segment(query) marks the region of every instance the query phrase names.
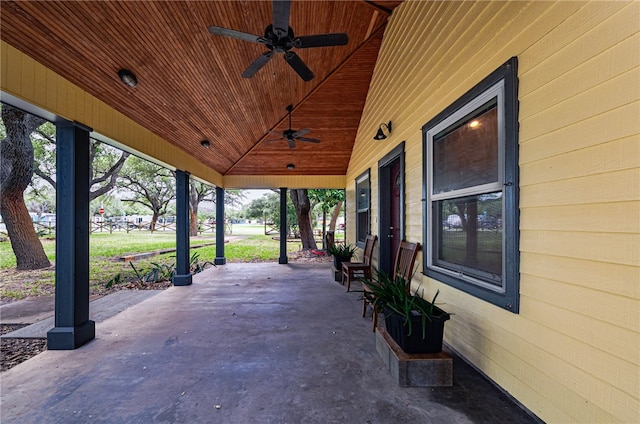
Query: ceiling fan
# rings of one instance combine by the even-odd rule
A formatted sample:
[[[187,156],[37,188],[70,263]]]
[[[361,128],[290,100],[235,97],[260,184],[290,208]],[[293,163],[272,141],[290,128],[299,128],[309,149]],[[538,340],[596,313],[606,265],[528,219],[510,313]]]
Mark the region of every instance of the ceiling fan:
[[[295,144],[294,140],[306,142],[316,143],[320,143],[319,139],[304,137],[302,136],[307,134],[312,131],[309,129],[303,129],[296,131],[292,130],[291,125],[291,114],[293,109],[293,105],[289,105],[285,108],[288,112],[289,124],[289,128],[285,130],[281,133],[272,131],[269,131],[269,133],[280,136],[288,141],[288,144],[291,149],[295,148]]]
[[[208,29],[211,34],[229,37],[264,45],[269,49],[247,67],[241,76],[245,78],[251,78],[273,57],[274,53],[283,53],[285,60],[304,81],[309,81],[314,78],[314,74],[296,53],[290,50],[294,48],[306,48],[347,45],[348,41],[347,33],[333,33],[303,36],[295,37],[293,30],[289,25],[290,5],[290,0],[273,0],[273,23],[267,26],[264,32],[264,37],[211,25]]]

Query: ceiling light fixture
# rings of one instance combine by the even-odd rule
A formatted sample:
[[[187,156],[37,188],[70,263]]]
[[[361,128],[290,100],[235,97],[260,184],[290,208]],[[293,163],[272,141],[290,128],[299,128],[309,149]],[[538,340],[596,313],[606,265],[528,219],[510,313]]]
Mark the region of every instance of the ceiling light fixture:
[[[203,148],[209,149],[210,147],[210,142],[207,140],[202,140],[200,143],[202,147],[205,147]]]
[[[392,129],[392,121],[390,121],[386,124],[384,123],[380,124],[380,126],[376,134],[373,138],[375,140],[383,140],[387,138],[391,133]],[[384,129],[386,129],[386,135],[384,130]]]
[[[126,69],[121,69],[118,71],[118,75],[121,81],[126,85],[134,89],[137,85],[137,79],[136,77],[130,70]]]
[[[292,163],[288,163],[290,164],[287,164],[287,169],[289,170],[293,170],[295,167],[296,166]]]

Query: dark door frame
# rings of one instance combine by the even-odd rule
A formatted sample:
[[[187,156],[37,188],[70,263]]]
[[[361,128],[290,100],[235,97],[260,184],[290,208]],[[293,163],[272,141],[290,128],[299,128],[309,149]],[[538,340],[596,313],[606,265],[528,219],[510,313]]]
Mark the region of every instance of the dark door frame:
[[[394,252],[391,252],[391,243],[388,236],[390,224],[390,218],[388,206],[391,204],[390,165],[395,161],[399,159],[400,169],[400,200],[399,205],[400,209],[399,213],[400,217],[400,237],[402,241],[405,237],[405,163],[404,140],[380,160],[379,159],[378,166],[379,228],[378,232],[379,236],[379,269],[389,274],[391,273],[394,259]]]

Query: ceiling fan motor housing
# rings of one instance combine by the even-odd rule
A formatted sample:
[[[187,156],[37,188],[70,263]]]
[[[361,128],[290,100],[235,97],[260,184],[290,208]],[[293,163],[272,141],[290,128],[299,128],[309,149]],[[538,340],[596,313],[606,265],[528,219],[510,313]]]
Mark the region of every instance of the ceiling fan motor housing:
[[[277,34],[273,30],[273,25],[271,24],[265,28],[265,38],[269,42],[265,44],[267,48],[274,51],[278,53],[283,53],[292,49],[293,45],[294,33],[292,28],[288,26],[288,31],[286,36],[279,38]]]

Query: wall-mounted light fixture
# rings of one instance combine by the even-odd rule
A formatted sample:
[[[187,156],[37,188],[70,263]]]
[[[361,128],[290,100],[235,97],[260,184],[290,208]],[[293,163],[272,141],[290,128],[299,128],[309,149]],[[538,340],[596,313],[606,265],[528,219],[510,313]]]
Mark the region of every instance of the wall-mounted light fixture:
[[[200,143],[202,147],[205,147],[203,148],[209,149],[210,147],[210,142],[207,140],[202,140]]]
[[[126,85],[134,89],[137,85],[137,79],[136,77],[130,70],[126,69],[121,69],[118,71],[118,75],[121,81]]]
[[[292,170],[295,169],[295,165],[293,163],[289,163],[288,165],[287,163],[287,168],[288,170]]]
[[[386,124],[384,123],[380,124],[380,126],[376,134],[373,138],[375,140],[383,140],[387,138],[391,133],[392,129],[392,121],[390,121]],[[386,134],[385,132],[386,129]]]

